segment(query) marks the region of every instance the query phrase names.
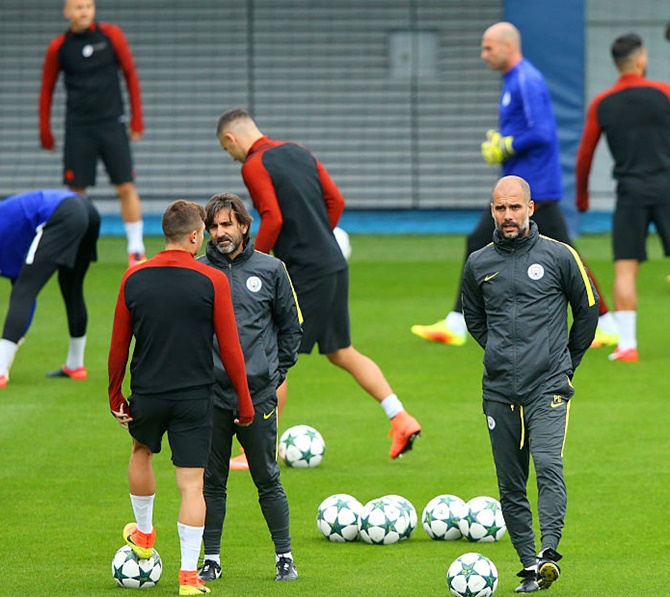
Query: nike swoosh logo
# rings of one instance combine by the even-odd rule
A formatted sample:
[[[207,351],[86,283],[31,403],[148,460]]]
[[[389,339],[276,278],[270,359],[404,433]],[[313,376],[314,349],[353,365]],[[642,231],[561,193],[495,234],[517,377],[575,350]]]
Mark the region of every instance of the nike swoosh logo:
[[[494,274],[488,275],[484,278],[485,283],[486,282],[490,280],[496,276],[497,276],[499,272],[495,272]]]
[[[561,406],[565,403],[563,401],[559,401],[557,402],[553,402],[549,405],[553,408],[556,408]]]
[[[270,418],[272,416],[276,409],[273,409],[273,410],[266,414],[264,412],[263,417],[266,420]]]

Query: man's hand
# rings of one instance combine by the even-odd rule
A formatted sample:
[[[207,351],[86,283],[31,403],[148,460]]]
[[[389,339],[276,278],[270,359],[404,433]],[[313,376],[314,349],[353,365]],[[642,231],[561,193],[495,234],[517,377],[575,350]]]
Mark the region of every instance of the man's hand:
[[[252,405],[250,409],[241,409],[245,412],[239,412],[238,416],[234,419],[234,423],[239,426],[244,427],[250,426],[253,422],[255,415],[255,411]]]
[[[52,130],[40,130],[40,143],[42,148],[46,150],[55,150],[55,140],[51,131]]]
[[[119,394],[119,395],[110,398],[110,406],[112,414],[114,415],[119,423],[124,429],[128,429],[128,423],[133,420],[131,416],[129,405],[123,396]]]
[[[513,147],[513,136],[502,136],[500,132],[491,128],[486,134],[486,141],[481,144],[481,152],[484,159],[491,165],[497,165],[502,163],[515,154]]]
[[[575,199],[575,203],[577,210],[581,213],[586,212],[589,208],[589,197],[588,192],[584,194],[578,194]]]

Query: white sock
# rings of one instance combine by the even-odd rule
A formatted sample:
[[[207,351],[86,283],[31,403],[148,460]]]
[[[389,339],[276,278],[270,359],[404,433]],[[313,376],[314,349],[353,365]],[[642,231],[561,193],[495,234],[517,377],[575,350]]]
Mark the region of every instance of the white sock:
[[[138,496],[130,494],[131,503],[138,528],[138,530],[146,534],[150,534],[153,529],[152,519],[153,517],[153,507],[155,495],[147,496]]]
[[[181,564],[180,569],[186,571],[192,571],[197,570],[197,565],[200,553],[204,526],[196,527],[186,525],[178,522],[177,524],[180,541],[181,557]]]
[[[620,337],[617,349],[622,351],[634,348],[637,348],[636,331],[636,311],[616,311],[616,319],[619,329]]]
[[[446,317],[445,322],[446,326],[453,332],[457,334],[467,334],[467,328],[463,314],[457,311],[450,311]]]
[[[612,313],[608,311],[608,312],[604,314],[599,316],[598,325],[603,332],[607,334],[615,334],[619,333],[619,328],[617,324],[617,320]]]
[[[205,553],[203,557],[204,562],[205,561],[209,560],[215,562],[220,565],[221,561],[220,558],[220,554],[209,554]]]
[[[12,364],[18,348],[18,344],[5,339],[0,339],[0,375],[5,375],[9,378],[9,370]]]
[[[143,242],[143,219],[135,222],[124,222],[124,226],[128,242],[127,247],[127,254],[138,253],[145,253],[145,246]]]
[[[391,419],[404,410],[403,406],[401,402],[398,398],[396,394],[392,394],[382,400],[380,404],[384,410],[388,418]]]
[[[76,338],[70,336],[68,353],[65,364],[68,369],[73,370],[84,366],[84,356],[86,341],[86,335]]]
[[[283,557],[292,560],[292,552],[289,551],[289,552],[279,554],[275,554],[276,556],[276,561],[278,562],[281,557]]]

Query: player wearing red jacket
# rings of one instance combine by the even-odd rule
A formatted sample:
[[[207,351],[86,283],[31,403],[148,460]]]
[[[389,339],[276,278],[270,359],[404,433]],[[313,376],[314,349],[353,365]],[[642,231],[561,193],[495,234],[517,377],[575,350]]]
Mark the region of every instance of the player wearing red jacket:
[[[119,77],[119,69],[124,73],[132,114],[130,125],[130,138],[134,141],[139,139],[144,131],[139,80],[128,43],[121,29],[115,25],[95,22],[95,5],[93,0],[65,0],[64,15],[70,22],[69,30],[57,36],[48,46],[44,61],[39,106],[40,134],[41,146],[48,150],[55,150],[55,141],[51,127],[51,110],[54,88],[62,70],[66,94],[65,136],[63,158],[63,182],[72,190],[83,194],[87,187],[95,185],[97,160],[102,160],[121,202],[121,212],[128,240],[129,266],[145,259],[145,252],[140,199],[134,184],[134,175]]]
[[[601,134],[605,135],[614,164],[613,175],[616,181],[616,204],[613,218],[612,237],[615,274],[613,292],[617,320],[621,335],[616,351],[610,355],[610,360],[638,361],[636,330],[637,292],[636,285],[640,264],[647,259],[646,240],[650,224],[654,224],[663,243],[665,255],[670,257],[670,84],[646,79],[647,53],[638,34],[629,34],[617,38],[611,46],[611,55],[621,75],[615,85],[597,96],[589,107],[576,162],[576,206],[581,213],[589,208],[588,182],[593,156]]]
[[[320,354],[325,354],[330,362],[348,371],[360,386],[379,402],[390,420],[393,439],[390,456],[396,458],[411,448],[422,428],[416,419],[407,413],[376,363],[356,350],[351,343],[348,304],[348,267],[333,233],[344,208],[344,198],[323,165],[305,148],[295,143],[273,140],[263,134],[245,109],[232,109],[221,115],[217,125],[217,136],[221,145],[235,160],[243,163],[242,176],[262,220],[256,239],[256,249],[265,252],[273,251],[275,256],[284,261],[293,282],[304,318],[300,353],[310,353],[317,342]],[[286,385],[282,384],[278,392],[280,411],[286,399]]]
[[[167,248],[155,257],[128,270],[122,280],[116,307],[108,363],[110,408],[119,422],[132,435],[132,447],[128,474],[132,506],[137,521],[124,527],[123,537],[141,559],[150,557],[155,539],[152,516],[156,488],[151,456],[161,450],[162,437],[167,432],[181,498],[178,526],[181,548],[180,595],[194,595],[210,591],[196,575],[205,518],[203,476],[209,453],[212,429],[212,387],[215,381],[212,353],[214,335],[218,342],[221,361],[232,383],[238,398],[236,425],[250,425],[255,415],[248,387],[243,354],[240,345],[228,281],[225,274],[194,259],[202,244],[204,235],[204,209],[196,203],[179,200],[167,207],[162,222]],[[135,345],[130,366],[131,395],[127,402],[121,392],[131,340],[134,336]]]

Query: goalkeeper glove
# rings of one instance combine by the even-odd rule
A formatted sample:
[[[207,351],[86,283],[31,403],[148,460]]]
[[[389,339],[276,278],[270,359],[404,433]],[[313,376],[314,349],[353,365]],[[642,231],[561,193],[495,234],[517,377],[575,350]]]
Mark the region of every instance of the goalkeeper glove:
[[[481,144],[481,152],[483,157],[489,164],[494,165],[500,164],[516,153],[512,147],[513,141],[513,136],[502,136],[500,132],[491,128],[486,134],[486,141]]]

